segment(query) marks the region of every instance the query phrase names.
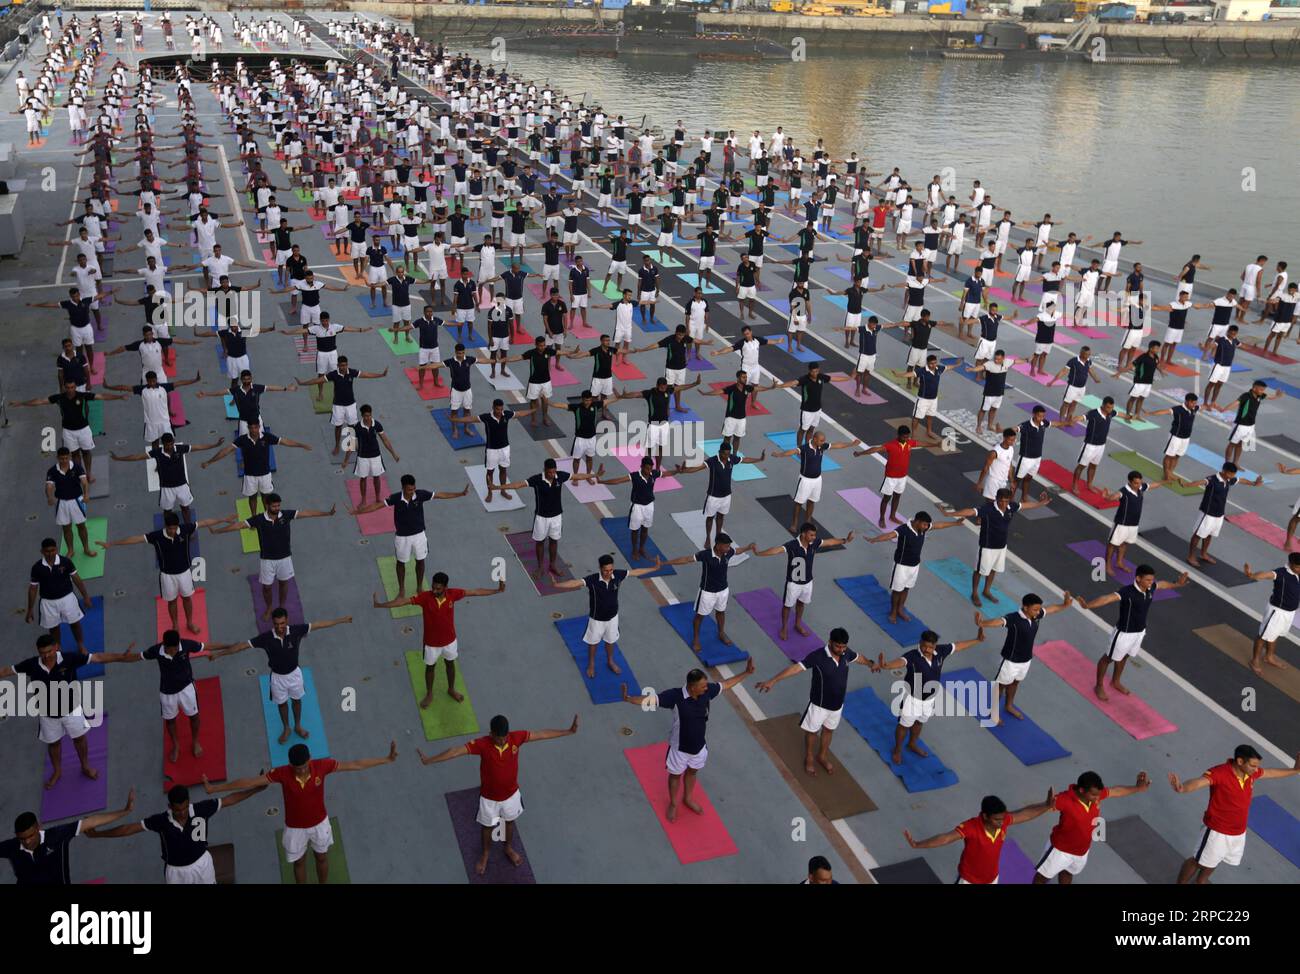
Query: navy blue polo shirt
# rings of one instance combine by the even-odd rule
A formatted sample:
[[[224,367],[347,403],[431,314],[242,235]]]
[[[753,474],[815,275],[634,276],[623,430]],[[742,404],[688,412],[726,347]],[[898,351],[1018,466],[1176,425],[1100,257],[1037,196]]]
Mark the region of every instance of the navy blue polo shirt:
[[[1018,663],[1029,662],[1033,657],[1034,644],[1041,618],[1031,620],[1019,610],[1004,616],[1007,631],[1005,641],[1001,651],[1001,657],[1009,662]]]
[[[673,710],[674,717],[669,747],[685,754],[698,754],[706,747],[705,736],[711,701],[721,693],[721,683],[709,682],[705,692],[697,699],[692,699],[684,688],[672,688],[657,695],[659,707]]]
[[[608,621],[618,616],[618,595],[619,587],[629,574],[627,570],[615,569],[610,580],[604,579],[600,572],[590,574],[585,577],[584,582],[589,594],[589,617],[596,621]]]
[[[417,535],[425,531],[423,504],[433,499],[433,492],[417,488],[409,502],[401,491],[392,494],[384,500],[385,505],[393,509],[395,532],[398,536],[410,536]]]
[[[56,463],[47,472],[46,482],[54,485],[54,495],[56,500],[76,500],[82,497],[81,479],[84,475],[84,470],[78,463],[71,463],[67,471],[61,470]]]
[[[1208,479],[1199,508],[1204,515],[1215,517],[1221,517],[1225,514],[1227,499],[1230,489],[1237,482],[1237,478],[1233,477],[1227,480],[1223,480],[1219,472]]]
[[[1187,439],[1191,437],[1193,427],[1196,416],[1200,409],[1200,405],[1193,405],[1190,409],[1181,403],[1172,407],[1171,424],[1171,436],[1182,439]]]
[[[72,577],[77,574],[74,563],[64,556],[56,555],[54,565],[48,564],[43,558],[32,565],[30,576],[31,584],[38,586],[40,598],[46,600],[58,600],[72,593],[73,589]]]
[[[179,575],[189,571],[192,563],[190,542],[197,529],[193,522],[179,524],[175,537],[169,536],[164,528],[146,533],[146,541],[153,547],[159,572],[164,574]]]
[[[822,539],[818,536],[805,548],[799,538],[792,539],[783,545],[787,555],[786,582],[794,584],[803,584],[813,581],[813,565],[815,556],[822,546]]]
[[[1138,526],[1140,521],[1145,494],[1151,485],[1144,481],[1139,491],[1134,492],[1126,482],[1119,493],[1119,505],[1116,510],[1114,524],[1122,526]]]
[[[527,481],[528,485],[533,488],[535,497],[535,517],[556,517],[562,514],[562,487],[570,478],[570,473],[563,471],[556,471],[555,481],[551,482],[541,473],[530,476]]]
[[[69,842],[80,833],[80,821],[74,821],[62,825],[50,826],[41,831],[36,849],[31,851],[26,850],[15,836],[0,842],[0,858],[8,860],[13,868],[18,885],[67,885],[71,884],[68,851]]]
[[[708,473],[707,497],[726,497],[732,494],[732,480],[733,468],[737,462],[733,454],[728,454],[728,460],[724,461],[718,456],[709,457],[705,461]]]
[[[300,643],[311,630],[310,624],[294,624],[288,626],[283,640],[271,629],[249,640],[250,647],[261,649],[266,654],[272,673],[283,676],[291,674],[299,667]]]
[[[822,474],[822,462],[824,454],[829,448],[829,444],[823,443],[820,448],[816,448],[806,441],[800,448],[799,454],[800,476],[808,478],[819,478]]]
[[[1040,427],[1031,419],[1022,422],[1019,426],[1020,455],[1022,459],[1040,459],[1043,455],[1043,448],[1046,432],[1049,426],[1045,421]]]
[[[655,485],[662,473],[658,470],[652,469],[649,475],[644,477],[640,470],[630,473],[631,497],[630,504],[643,506],[653,504],[655,500]]]
[[[233,445],[239,449],[243,463],[245,476],[250,477],[268,476],[270,472],[270,448],[280,442],[280,436],[264,431],[255,442],[246,434],[236,438]]]
[[[1067,364],[1067,384],[1074,387],[1085,387],[1089,377],[1089,364],[1076,356],[1071,358]]]
[[[190,866],[199,860],[208,850],[206,821],[217,813],[221,806],[221,799],[213,798],[191,803],[190,815],[183,828],[172,818],[170,810],[147,817],[141,823],[146,830],[156,833],[160,838],[162,858],[166,865],[176,867]]]
[[[514,417],[514,412],[508,409],[503,411],[501,418],[497,419],[491,412],[480,413],[478,417],[485,427],[485,449],[494,450],[504,449],[509,446],[508,431],[508,423]]]
[[[906,566],[919,566],[922,550],[926,536],[924,532],[918,532],[908,523],[903,523],[896,531],[896,546],[893,557],[894,563]]]
[[[1085,443],[1091,445],[1103,445],[1107,443],[1110,426],[1115,414],[1108,416],[1103,415],[1099,409],[1093,409],[1086,414],[1086,424]]]
[[[185,456],[191,449],[188,444],[174,443],[170,455],[160,447],[148,449],[147,455],[155,461],[158,479],[160,487],[176,488],[187,484],[187,473],[185,463]],[[256,411],[251,418],[256,418]]]
[[[799,664],[802,668],[811,672],[810,704],[828,711],[842,710],[847,692],[848,666],[858,658],[859,653],[847,648],[838,661],[828,647],[823,647],[808,654]]]
[[[174,656],[163,653],[163,643],[157,643],[148,647],[141,652],[140,657],[144,660],[156,660],[159,665],[159,692],[165,694],[178,694],[194,682],[190,657],[203,651],[204,643],[189,639],[181,639],[179,649]]]
[[[943,662],[954,652],[954,644],[937,644],[933,657],[927,660],[919,648],[915,648],[902,655],[907,665],[904,679],[911,696],[925,700],[929,700],[939,692],[941,679]]]
[[[1300,608],[1300,576],[1291,571],[1289,567],[1285,565],[1276,569],[1272,593],[1270,599],[1270,605],[1284,611],[1295,611]]]
[[[50,712],[46,716],[65,716],[52,711],[61,710],[60,704],[63,694],[51,692],[50,684],[70,684],[77,680],[77,670],[91,661],[88,654],[58,651],[56,655],[55,664],[47,671],[42,665],[39,656],[28,657],[13,666],[14,671],[23,675],[30,681],[44,684],[47,692],[46,698]]]
[[[995,501],[990,501],[979,508],[977,512],[980,522],[979,547],[983,549],[998,549],[1007,548],[1010,524],[1022,504],[1013,501],[1009,503],[1005,513],[1000,510]]]
[[[735,550],[730,548],[724,556],[719,557],[712,548],[698,550],[694,559],[702,565],[700,588],[702,592],[718,593],[728,589],[728,580],[727,573],[729,562],[733,556]]]
[[[471,387],[472,371],[476,361],[468,356],[463,359],[452,357],[444,360],[443,364],[448,370],[452,389],[461,392],[469,391]]]
[[[258,538],[260,558],[264,560],[280,560],[291,556],[290,536],[291,522],[296,517],[296,509],[281,509],[279,516],[273,521],[264,513],[258,513],[245,522],[248,527],[256,531]]]
[[[1135,633],[1145,631],[1148,613],[1154,596],[1155,588],[1154,583],[1149,591],[1144,592],[1131,582],[1117,591],[1120,598],[1116,628],[1119,633]]]
[[[922,368],[916,371],[916,375],[918,386],[918,398],[925,399],[937,399],[941,375],[946,371],[946,366],[937,363],[933,372],[926,368]]]
[[[412,322],[412,327],[416,332],[419,349],[436,350],[439,346],[438,328],[443,324],[443,319],[436,317],[430,319],[422,317]]]

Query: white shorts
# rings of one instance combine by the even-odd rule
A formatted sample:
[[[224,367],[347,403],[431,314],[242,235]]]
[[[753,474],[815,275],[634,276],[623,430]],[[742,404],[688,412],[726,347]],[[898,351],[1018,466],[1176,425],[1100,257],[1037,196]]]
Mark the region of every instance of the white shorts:
[[[1054,343],[1037,343],[1036,341],[1034,348],[1034,355],[1046,355],[1050,353],[1054,347]]]
[[[356,242],[354,241],[350,243],[350,255],[351,259],[356,260],[365,258],[366,254],[366,244],[363,242]]]
[[[244,475],[242,493],[244,497],[250,497],[256,494],[268,494],[274,491],[271,474],[258,476]]]
[[[356,403],[341,406],[337,405],[331,406],[331,425],[336,427],[351,426],[358,423],[358,409]]]
[[[792,315],[789,319],[787,331],[791,333],[798,332],[805,332],[807,329],[807,317],[802,315]]]
[[[466,390],[460,390],[452,389],[450,392],[450,409],[454,411],[464,409],[472,409],[473,403],[473,393],[472,389]]]
[[[286,827],[282,836],[282,844],[288,862],[293,863],[303,858],[309,845],[314,853],[324,855],[334,843],[334,836],[328,816],[311,828],[300,828]]]
[[[909,590],[914,586],[919,574],[919,565],[912,566],[895,563],[891,574],[889,588],[890,592],[900,592]]]
[[[195,588],[192,573],[188,570],[182,573],[160,573],[159,577],[160,583],[160,593],[164,601],[170,602],[179,597],[191,597],[194,593]]]
[[[1172,327],[1167,327],[1163,340],[1164,345],[1176,345],[1182,341],[1184,336],[1184,329],[1176,329]]]
[[[1015,479],[1020,480],[1028,477],[1032,478],[1038,474],[1041,463],[1041,457],[1021,457],[1015,471]]]
[[[1088,466],[1099,464],[1103,458],[1105,449],[1105,444],[1085,444],[1082,448],[1078,459],[1075,465]]]
[[[75,740],[83,736],[89,732],[90,726],[79,707],[74,713],[60,717],[40,716],[38,737],[41,742],[48,745],[59,742],[65,736]]]
[[[1128,525],[1114,524],[1108,540],[1108,544],[1116,546],[1136,543],[1138,536],[1138,525]]]
[[[783,603],[786,608],[794,607],[796,602],[806,605],[811,602],[813,582],[797,583],[787,581],[785,586],[784,599]]]
[[[485,449],[485,466],[489,471],[499,468],[508,468],[511,462],[510,447],[508,446],[498,449]]]
[[[937,398],[932,399],[918,398],[916,401],[913,414],[913,418],[922,419],[935,415],[937,411]]]
[[[358,478],[375,477],[381,476],[385,471],[381,457],[375,457],[358,457],[356,461],[355,470],[355,474]]]
[[[532,533],[532,538],[536,543],[547,539],[557,541],[561,538],[562,514],[550,517],[535,516]]]
[[[405,563],[413,560],[422,561],[427,558],[428,550],[428,545],[426,533],[422,531],[412,535],[397,535],[394,539],[396,560],[400,563]]]
[[[1143,336],[1143,329],[1139,328],[1127,328],[1121,347],[1122,349],[1134,349],[1139,347]]]
[[[1170,436],[1163,454],[1167,457],[1180,457],[1185,455],[1191,438],[1186,438]]]
[[[712,270],[716,265],[716,256],[703,256],[698,259],[698,265],[700,270]]]
[[[757,292],[756,286],[738,286],[737,296],[739,300],[755,299]]]
[[[486,828],[491,828],[503,822],[512,822],[519,818],[523,810],[521,792],[517,790],[514,794],[504,801],[493,801],[480,796],[479,803],[479,809],[476,820],[480,825]]]
[[[725,516],[730,513],[732,495],[722,497],[707,495],[703,511],[706,518],[710,518],[719,515]]]
[[[639,303],[645,304],[657,302],[657,292],[652,290],[648,291],[643,290],[639,292]]]
[[[1134,383],[1131,387],[1129,394],[1129,398],[1147,398],[1151,393],[1152,387],[1150,383]]]
[[[923,308],[919,305],[906,305],[902,321],[909,322],[919,320]]]
[[[189,507],[193,505],[194,501],[191,489],[186,483],[177,487],[160,487],[159,500],[160,508],[164,510],[173,510],[178,504],[183,507]]]
[[[822,730],[833,731],[838,728],[842,715],[842,708],[837,710],[827,710],[809,702],[800,725],[802,730],[808,733],[817,733]]]
[[[695,604],[695,614],[701,616],[706,616],[714,612],[726,612],[729,596],[729,589],[725,589],[719,592],[707,592],[702,590],[698,592]]]
[[[1000,685],[1009,685],[1023,681],[1027,675],[1032,664],[1032,660],[1021,663],[1013,662],[1002,658],[994,682]]]
[[[1038,874],[1050,879],[1055,877],[1064,871],[1073,876],[1079,875],[1085,866],[1088,858],[1088,853],[1079,856],[1066,853],[1052,847],[1050,841],[1045,848],[1044,853],[1037,866]]]
[[[596,442],[595,438],[589,438],[575,437],[572,449],[571,456],[575,459],[583,457],[594,458],[596,449]]]
[[[1116,629],[1112,633],[1107,655],[1108,659],[1114,662],[1118,662],[1129,657],[1135,657],[1140,653],[1145,635],[1145,631],[1133,632],[1122,632]]]
[[[1199,519],[1194,533],[1194,537],[1201,538],[1210,538],[1219,536],[1222,526],[1224,518],[1221,516],[1211,516],[1202,514]]]
[[[1000,573],[1004,571],[1007,548],[981,548],[979,549],[978,572],[979,576],[986,576],[993,572]]]
[[[928,699],[921,699],[909,693],[900,703],[898,717],[898,724],[905,728],[909,728],[918,723],[923,724],[927,722],[933,714],[936,706],[937,693]]]
[[[1063,403],[1076,403],[1081,401],[1086,391],[1086,386],[1067,385],[1063,398]]]
[[[672,386],[683,386],[687,384],[687,369],[665,369],[665,377],[668,384]]]
[[[999,409],[1003,401],[1003,396],[987,396],[983,397],[980,409],[980,412],[987,412]]]
[[[386,267],[382,266],[377,267],[373,266],[367,266],[367,283],[372,286],[385,284],[387,279],[387,271]]]
[[[144,425],[144,439],[146,443],[153,443],[160,439],[164,434],[173,432],[170,422],[153,423],[147,422]]]
[[[703,747],[697,754],[688,754],[680,751],[670,746],[666,756],[666,768],[671,776],[679,776],[685,773],[688,769],[697,771],[703,769],[707,761],[707,746]]]
[[[168,721],[175,719],[182,710],[189,717],[197,716],[199,710],[194,683],[191,683],[176,694],[160,693],[160,698],[162,718]]]
[[[80,524],[86,522],[86,517],[83,503],[79,498],[69,500],[57,500],[56,505],[56,524],[64,526],[74,524]]]
[[[656,448],[663,448],[669,438],[670,427],[668,422],[660,421],[653,421],[648,424],[646,448],[650,451]]]
[[[616,616],[609,620],[596,620],[590,617],[582,641],[589,646],[594,646],[600,643],[617,643],[620,637],[618,617]]]
[[[290,700],[302,700],[305,694],[305,685],[302,670],[296,667],[294,671],[288,674],[271,673],[269,679],[270,695],[272,702],[278,705],[283,704]]]
[[[1244,833],[1237,835],[1225,835],[1206,827],[1194,857],[1198,865],[1211,869],[1223,864],[1234,866],[1239,865],[1243,856],[1246,837]]]
[[[191,864],[183,866],[164,865],[165,885],[216,885],[217,881],[215,871],[215,866],[210,852],[205,850],[201,857]]]
[[[813,411],[806,411],[800,410],[800,430],[806,430],[815,429],[823,416],[821,410]]]
[[[571,297],[570,306],[572,309],[587,308],[589,304],[589,294],[575,294]]]
[[[1255,425],[1235,425],[1232,430],[1230,437],[1229,444],[1240,444],[1245,452],[1253,452],[1256,446]]]
[[[629,513],[629,529],[633,531],[643,528],[653,528],[655,509],[655,504],[632,504]]]
[[[80,621],[84,614],[75,593],[70,593],[58,599],[39,599],[39,616],[40,626],[45,629],[54,629],[62,623],[71,625]]]
[[[1295,612],[1280,609],[1270,605],[1264,614],[1259,631],[1258,638],[1267,643],[1275,641],[1290,630],[1294,620]]]
[[[423,657],[426,666],[433,666],[440,660],[453,661],[458,658],[458,639],[449,644],[437,647],[425,645],[423,649]]]
[[[94,449],[93,436],[90,425],[76,430],[62,429],[62,440],[63,446],[72,452],[83,451],[90,451]]]
[[[70,334],[75,348],[88,347],[94,345],[94,331],[93,326],[89,325],[70,328]]]
[[[530,383],[527,386],[526,398],[531,402],[541,397],[548,399],[552,398],[553,392],[552,383],[548,381],[540,384]]]
[[[610,396],[614,395],[613,378],[592,378],[590,381],[590,388],[594,397]]]
[[[395,304],[391,306],[392,316],[392,322],[395,324],[403,322],[410,322],[413,320],[412,315],[412,307],[410,304],[404,305],[397,305]]]
[[[794,497],[794,502],[799,505],[810,501],[815,503],[820,501],[822,484],[822,477],[807,477],[801,476],[798,483]]]
[[[1231,373],[1231,367],[1228,365],[1217,364],[1213,366],[1207,380],[1207,384],[1214,384],[1226,382]]]
[[[656,243],[659,248],[663,248],[670,247],[673,242],[673,233],[668,233],[660,232],[657,237]]]
[[[259,580],[262,585],[269,585],[274,581],[288,581],[294,577],[294,569],[291,557],[279,559],[263,559],[259,561]]]
[[[877,355],[873,354],[860,354],[858,360],[856,371],[860,373],[872,371],[875,367]]]
[[[979,341],[975,355],[976,361],[983,361],[993,358],[996,351],[996,341],[982,338]]]
[[[1102,264],[1101,272],[1103,275],[1112,276],[1118,271],[1118,260],[1105,260]]]

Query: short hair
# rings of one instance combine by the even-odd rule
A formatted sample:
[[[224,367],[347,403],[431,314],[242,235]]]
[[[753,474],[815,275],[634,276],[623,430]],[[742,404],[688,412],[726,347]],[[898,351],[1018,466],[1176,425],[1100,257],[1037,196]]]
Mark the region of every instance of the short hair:
[[[822,855],[817,855],[810,858],[808,862],[808,871],[809,875],[824,870],[828,872],[832,871],[831,863]]]
[[[168,802],[173,805],[178,805],[189,802],[190,797],[190,792],[188,787],[184,785],[174,785],[167,793]]]
[[[444,572],[440,571],[433,574],[430,580],[431,584],[439,584],[445,586],[449,583],[449,576]]]
[[[175,629],[166,629],[162,635],[162,645],[170,647],[175,646],[179,646],[181,642],[181,636],[179,631]]]
[[[1043,601],[1041,597],[1034,593],[1028,593],[1022,598],[1021,607],[1027,607],[1035,605],[1041,605]]]
[[[996,494],[996,499],[1000,500],[1005,498],[1008,499],[1014,496],[1014,491],[1009,488],[1000,488]]]
[[[288,611],[283,607],[278,607],[273,610],[271,616],[273,620],[280,619],[288,619]]]
[[[1260,760],[1263,758],[1256,749],[1250,745],[1246,744],[1242,744],[1237,746],[1234,750],[1233,756],[1235,760]]]
[[[914,520],[929,524],[932,522],[932,517],[928,512],[923,511],[916,513]]]
[[[52,547],[57,549],[57,542],[52,538],[46,537],[41,542],[41,548],[43,549]]]
[[[923,643],[937,644],[940,638],[938,634],[932,630],[926,629],[920,635],[919,641]]]
[[[687,673],[686,682],[688,686],[695,684],[703,680],[707,680],[707,674],[702,670],[698,668],[694,668]]]
[[[1233,474],[1238,472],[1237,466],[1233,463],[1229,462],[1225,462],[1222,466],[1221,470]]]
[[[608,554],[604,554],[599,557],[598,561],[598,565],[602,567],[614,564],[614,559],[612,555]]]
[[[546,458],[544,462],[544,469],[557,469],[557,464],[555,458]]]
[[[1109,405],[1114,405],[1115,399],[1110,396],[1106,396],[1102,401],[1102,406]]]
[[[847,644],[849,641],[849,635],[846,629],[839,627],[832,629],[829,635],[829,641],[833,643],[838,643]]]
[[[988,816],[1005,813],[1007,810],[1005,803],[999,797],[990,795],[984,797],[981,801],[980,809],[982,814]]]
[[[400,481],[400,486],[415,486],[416,482],[414,475],[408,473],[401,476]]]
[[[310,751],[306,744],[299,743],[294,745],[289,749],[288,758],[291,766],[296,767],[301,767],[307,764],[310,760]]]
[[[1144,564],[1139,564],[1135,573],[1135,577],[1141,577],[1155,574],[1155,568],[1148,564],[1142,563]]]
[[[1099,774],[1094,771],[1086,771],[1081,774],[1077,780],[1076,786],[1079,790],[1102,789],[1105,787],[1102,779]]]
[[[266,504],[268,507],[272,504],[281,503],[282,499],[278,493],[271,493],[264,496]]]
[[[19,814],[15,819],[14,825],[15,834],[19,834],[28,830],[38,825],[38,819],[35,812],[27,811]]]

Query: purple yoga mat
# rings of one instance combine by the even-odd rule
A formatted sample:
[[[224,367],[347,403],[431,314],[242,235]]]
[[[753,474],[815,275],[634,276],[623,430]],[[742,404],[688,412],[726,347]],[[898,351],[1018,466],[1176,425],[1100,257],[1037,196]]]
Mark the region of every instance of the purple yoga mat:
[[[1098,558],[1105,558],[1105,544],[1096,539],[1068,544],[1069,549],[1090,562]],[[1179,594],[1175,589],[1157,589],[1153,596],[1153,601],[1161,601],[1179,598]],[[1117,585],[1127,585],[1133,582],[1134,577],[1131,572],[1120,569],[1112,577]]]
[[[1008,837],[1004,841],[1000,858],[999,869],[999,884],[1031,884],[1035,871],[1033,862],[1012,838]]]
[[[271,627],[270,618],[263,618],[263,614],[267,608],[259,578],[255,575],[248,575],[247,580],[250,588],[255,616],[255,624],[258,632],[268,631]],[[295,577],[288,581],[284,607],[288,610],[289,625],[305,624],[306,621]],[[278,581],[272,584],[272,600],[275,607],[279,606]]]
[[[505,856],[502,843],[493,842],[486,870],[483,876],[476,875],[475,866],[481,853],[481,827],[476,819],[479,802],[479,789],[471,788],[461,791],[449,792],[445,796],[457,842],[462,856],[466,873],[470,884],[535,884],[536,880],[516,821],[512,841],[513,849],[523,857],[523,862],[516,868]]]
[[[522,531],[509,534],[505,536],[540,595],[545,596],[562,593],[551,583],[552,577],[548,571],[543,573],[540,578],[533,578],[532,573],[538,568],[535,553],[535,543],[532,538],[531,531]],[[556,567],[561,573],[561,582],[574,578],[570,568],[561,557]],[[549,558],[545,563],[549,569]],[[544,557],[548,554],[544,551]]]
[[[108,801],[107,764],[108,745],[107,736],[107,717],[105,713],[97,726],[92,726],[87,736],[88,751],[91,767],[98,771],[98,779],[92,780],[82,775],[78,756],[71,740],[64,738],[61,751],[62,776],[53,790],[43,790],[40,817],[43,822],[50,822],[107,808]],[[54,769],[47,752],[43,765],[44,769],[42,785]]]
[[[735,599],[751,616],[759,626],[792,661],[801,661],[810,653],[825,646],[824,641],[814,633],[804,637],[794,630],[794,610],[791,609],[787,640],[782,641],[779,635],[782,598],[770,589],[764,588],[738,594]]]
[[[879,524],[881,497],[869,488],[863,487],[838,490],[837,494],[852,508],[866,520],[866,527],[876,534],[882,533]],[[896,526],[887,509],[886,514],[886,530],[893,530]]]

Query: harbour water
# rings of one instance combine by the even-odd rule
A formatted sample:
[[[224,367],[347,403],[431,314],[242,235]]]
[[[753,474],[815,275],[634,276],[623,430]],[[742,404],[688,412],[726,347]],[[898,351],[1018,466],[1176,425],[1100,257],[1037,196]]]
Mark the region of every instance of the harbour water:
[[[898,166],[920,196],[935,173],[951,176],[960,201],[979,178],[999,207],[1007,206],[1017,220],[1036,220],[1049,211],[1064,229],[1100,237],[1118,229],[1144,245],[1133,255],[1151,266],[1175,271],[1195,251],[1213,268],[1204,278],[1230,287],[1244,263],[1261,253],[1281,260],[1294,250],[1294,215],[1300,202],[1300,186],[1295,177],[1295,145],[1300,113],[1294,70],[1284,65],[1232,64],[1174,67],[916,60],[890,56],[811,56],[805,61],[758,63],[700,62],[674,57],[595,58],[513,51],[506,40],[503,54],[510,70],[602,103],[608,112],[671,129],[679,117],[693,136],[705,127],[734,129],[743,136],[783,125],[807,151],[820,137],[837,159],[856,149],[876,172]],[[491,48],[469,49],[488,64]]]

